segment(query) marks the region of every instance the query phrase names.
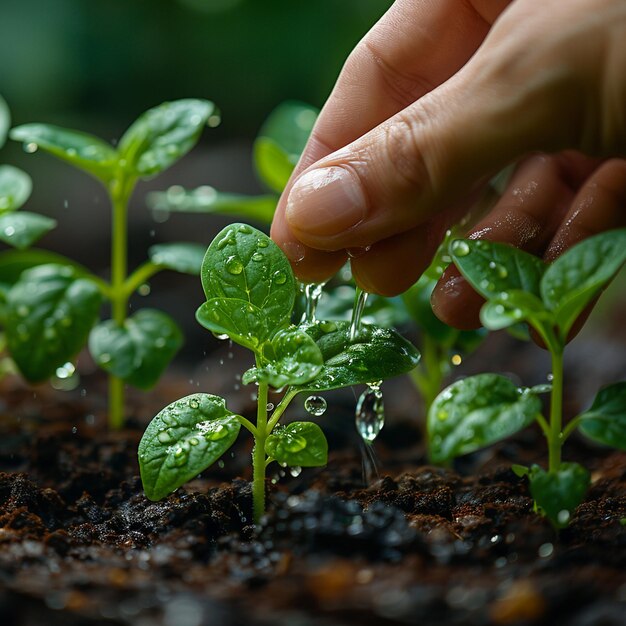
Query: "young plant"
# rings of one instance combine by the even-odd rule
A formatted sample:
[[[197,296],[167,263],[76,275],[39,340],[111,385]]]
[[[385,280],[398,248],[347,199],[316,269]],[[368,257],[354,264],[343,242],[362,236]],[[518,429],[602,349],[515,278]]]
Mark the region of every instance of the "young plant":
[[[155,383],[182,343],[182,334],[170,317],[157,310],[144,309],[128,317],[128,300],[138,287],[160,270],[169,269],[192,274],[199,274],[203,249],[195,244],[168,244],[153,246],[150,250],[150,261],[142,265],[129,276],[127,270],[127,212],[129,200],[138,181],[151,178],[168,168],[195,146],[204,126],[215,121],[215,106],[209,101],[187,99],[162,104],[146,112],[131,125],[115,147],[92,135],[44,124],[27,124],[13,129],[9,134],[12,139],[23,142],[27,152],[33,152],[40,148],[92,175],[105,186],[112,204],[111,281],[106,282],[69,260],[41,265],[25,272],[7,294],[7,311],[8,349],[23,375],[32,382],[45,381],[63,364],[74,357],[89,339],[89,349],[96,362],[109,374],[109,421],[112,428],[123,426],[124,385],[128,383],[142,389],[148,389]],[[103,298],[111,302],[112,319],[96,325]]]
[[[420,355],[413,346],[393,330],[363,324],[354,339],[350,340],[350,323],[317,321],[299,326],[290,323],[298,289],[290,263],[278,246],[264,234],[245,224],[233,224],[217,235],[204,256],[201,276],[206,299],[195,315],[199,323],[217,335],[226,335],[253,353],[255,365],[243,374],[242,382],[258,384],[258,408],[255,422],[229,412],[223,398],[203,393],[193,394],[166,407],[150,423],[139,445],[139,462],[145,493],[151,500],[161,499],[217,461],[235,442],[242,425],[254,437],[252,490],[254,519],[257,524],[265,509],[265,479],[267,466],[274,461],[282,465],[304,467],[323,466],[327,459],[327,441],[318,425],[308,422],[295,422],[283,427],[279,423],[290,402],[300,393],[316,393],[347,386],[375,382],[407,372],[417,364]],[[267,403],[269,388],[285,393],[275,409]]]
[[[477,450],[504,438],[537,421],[548,442],[548,468],[513,466],[516,472],[529,478],[531,492],[537,508],[557,527],[566,526],[573,510],[583,499],[590,481],[589,473],[582,465],[562,461],[562,446],[576,428],[592,440],[626,450],[626,383],[618,383],[600,391],[591,408],[563,426],[563,355],[567,338],[576,320],[618,272],[626,260],[626,229],[607,232],[585,240],[569,250],[548,266],[535,256],[504,244],[472,240],[455,240],[449,248],[453,261],[474,289],[487,300],[481,310],[481,321],[486,328],[496,331],[524,321],[538,333],[550,353],[552,364],[552,384],[520,389],[508,378],[493,374],[482,374],[460,380],[443,391],[434,402],[427,418],[431,453],[435,461],[448,462],[457,456]],[[539,394],[551,392],[549,419],[542,415]]]

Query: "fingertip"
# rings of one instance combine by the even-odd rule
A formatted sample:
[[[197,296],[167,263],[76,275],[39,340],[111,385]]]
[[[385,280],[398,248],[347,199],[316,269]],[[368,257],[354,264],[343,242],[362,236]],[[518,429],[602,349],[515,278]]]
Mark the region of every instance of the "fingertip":
[[[485,299],[478,295],[455,267],[451,266],[446,270],[433,291],[431,298],[431,303],[434,314],[444,323],[460,330],[473,330],[481,327],[479,313]]]

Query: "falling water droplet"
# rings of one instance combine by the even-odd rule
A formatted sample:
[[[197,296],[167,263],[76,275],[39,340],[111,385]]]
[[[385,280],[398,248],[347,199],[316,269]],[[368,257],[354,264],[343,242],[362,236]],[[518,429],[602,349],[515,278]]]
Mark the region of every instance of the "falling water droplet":
[[[372,383],[368,385],[368,389],[362,393],[358,400],[355,415],[355,422],[357,430],[365,443],[371,444],[376,438],[382,429],[385,421],[383,396],[380,387],[380,383]]]
[[[310,414],[317,417],[323,415],[326,410],[327,406],[327,402],[323,397],[314,395],[310,396],[305,400],[304,405],[305,410]]]
[[[357,287],[355,293],[355,298],[350,325],[349,336],[350,342],[354,341],[357,337],[361,328],[361,322],[364,309],[367,301],[368,293]]]
[[[289,471],[292,477],[297,477],[301,474],[302,470],[302,467],[298,466],[292,466]]]
[[[552,382],[553,380],[553,375],[552,373],[548,373],[546,379],[547,377],[548,382]]]
[[[324,283],[301,283],[300,287],[305,297],[305,309],[301,321],[302,324],[314,324],[316,321],[316,309],[323,292]]]

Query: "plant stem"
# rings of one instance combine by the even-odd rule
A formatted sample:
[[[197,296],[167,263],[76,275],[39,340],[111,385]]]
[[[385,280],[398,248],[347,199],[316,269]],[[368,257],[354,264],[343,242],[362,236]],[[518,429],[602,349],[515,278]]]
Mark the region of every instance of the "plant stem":
[[[445,367],[443,361],[447,355],[447,350],[445,347],[442,351],[439,345],[433,338],[424,333],[422,341],[421,348],[422,357],[421,363],[408,373],[421,395],[424,406],[424,412],[427,417],[431,405],[441,390],[445,374]]]
[[[563,376],[563,346],[558,346],[551,350],[552,364],[552,385],[550,413],[550,431],[548,439],[549,455],[549,472],[557,472],[561,465],[561,449],[563,444],[562,429]]]
[[[254,523],[258,524],[265,511],[265,486],[266,464],[265,444],[268,434],[267,413],[268,383],[260,383],[258,390],[258,401],[255,443],[252,455],[253,465],[253,481],[252,485],[253,507],[253,515]]]
[[[128,295],[124,287],[127,273],[127,207],[133,184],[127,184],[123,177],[116,180],[111,192],[112,207],[111,270],[111,293],[112,319],[120,326],[124,324],[127,312]],[[110,374],[109,379],[109,425],[111,429],[119,429],[123,427],[124,421],[124,380]]]

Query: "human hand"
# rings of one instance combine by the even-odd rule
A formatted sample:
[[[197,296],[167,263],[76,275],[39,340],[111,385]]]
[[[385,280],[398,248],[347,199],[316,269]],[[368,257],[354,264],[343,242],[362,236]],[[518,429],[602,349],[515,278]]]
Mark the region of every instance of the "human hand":
[[[492,210],[471,232],[470,236],[508,242],[550,260],[587,235],[626,224],[626,162],[614,157],[626,156],[626,4],[621,0],[471,0],[398,0],[349,57],[277,209],[271,235],[284,248],[301,280],[319,282],[336,272],[351,252],[354,278],[365,290],[393,296],[411,286],[429,263],[446,229],[468,211],[485,180],[510,162],[519,163],[506,191]],[[462,328],[476,327],[481,300],[452,267],[444,276],[433,296],[434,311],[446,322]],[[537,155],[538,150],[554,156]]]

